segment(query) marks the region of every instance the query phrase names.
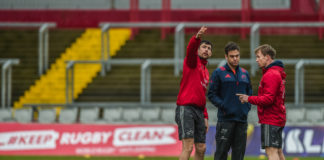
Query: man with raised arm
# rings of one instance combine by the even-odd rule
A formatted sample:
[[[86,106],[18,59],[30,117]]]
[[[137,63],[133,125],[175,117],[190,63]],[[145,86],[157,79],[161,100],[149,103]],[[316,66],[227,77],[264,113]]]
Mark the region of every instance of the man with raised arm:
[[[178,126],[179,140],[183,141],[182,142],[182,151],[179,157],[180,160],[188,160],[193,149],[193,146],[195,146],[195,153],[194,160],[203,160],[206,148],[205,142],[206,138],[206,134],[208,130],[208,116],[206,106],[206,97],[205,95],[209,80],[209,73],[206,67],[207,59],[211,57],[212,53],[212,45],[209,41],[201,40],[202,35],[206,32],[207,28],[203,26],[200,29],[197,34],[190,39],[187,49],[186,56],[183,63],[183,70],[182,77],[180,85],[180,90],[177,99],[177,105],[175,119]]]

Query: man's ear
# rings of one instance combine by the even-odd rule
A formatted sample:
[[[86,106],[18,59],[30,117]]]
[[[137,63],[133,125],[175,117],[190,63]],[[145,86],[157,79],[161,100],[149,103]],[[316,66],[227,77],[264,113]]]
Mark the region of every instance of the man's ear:
[[[267,58],[267,61],[269,61],[273,59],[270,57],[271,56],[267,54],[265,57]]]

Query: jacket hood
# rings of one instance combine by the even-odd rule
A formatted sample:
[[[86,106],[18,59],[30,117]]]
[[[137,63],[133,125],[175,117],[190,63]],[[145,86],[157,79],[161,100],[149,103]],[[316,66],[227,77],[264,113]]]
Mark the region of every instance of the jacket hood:
[[[263,69],[263,73],[264,73],[270,69],[278,70],[281,74],[282,79],[285,79],[286,77],[286,73],[284,71],[284,64],[281,62],[283,61],[277,60],[275,61]]]
[[[277,60],[275,61],[266,67],[264,68],[266,69],[270,68],[274,66],[278,66],[282,68],[284,68],[284,64],[281,62],[283,61]]]

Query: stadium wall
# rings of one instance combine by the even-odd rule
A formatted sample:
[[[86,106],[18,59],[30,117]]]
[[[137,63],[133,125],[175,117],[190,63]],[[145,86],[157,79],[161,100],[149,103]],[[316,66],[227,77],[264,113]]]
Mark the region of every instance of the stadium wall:
[[[53,10],[0,10],[0,21],[3,22],[52,22],[56,22],[58,28],[74,28],[97,27],[100,22],[126,22],[133,21],[130,17],[131,13],[127,10]],[[205,21],[210,22],[241,22],[241,10],[172,10],[170,13],[170,21],[179,22],[201,22]],[[318,21],[318,13],[303,14],[289,10],[274,10],[256,10],[251,12],[251,22],[276,22],[283,21],[281,22],[298,21],[302,22],[309,21]],[[161,21],[162,11],[156,10],[138,10],[138,22],[157,22]]]
[[[290,1],[290,8],[280,8],[278,5],[277,8],[252,8],[255,1],[247,0],[242,0],[241,2],[242,8],[228,8],[224,9],[216,8],[193,9],[187,8],[183,9],[179,8],[173,8],[172,3],[163,3],[162,9],[146,9],[140,8],[140,3],[130,3],[130,8],[126,9],[87,9],[63,8],[48,9],[42,8],[34,9],[24,8],[20,9],[0,8],[0,22],[9,22],[13,21],[28,22],[56,22],[59,28],[70,28],[79,27],[83,28],[88,27],[97,27],[100,22],[132,22],[137,21],[142,22],[149,21],[154,22],[161,21],[182,22],[180,21],[191,22],[203,21],[212,22],[238,22],[242,21],[261,22],[286,22],[293,21],[297,22],[310,21],[319,21],[319,13],[320,5],[313,1],[296,0]]]

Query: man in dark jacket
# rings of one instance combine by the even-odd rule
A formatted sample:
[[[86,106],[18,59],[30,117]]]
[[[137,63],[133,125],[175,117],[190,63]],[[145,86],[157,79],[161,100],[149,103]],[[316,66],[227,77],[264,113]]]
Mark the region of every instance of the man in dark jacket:
[[[180,85],[180,90],[177,99],[177,104],[175,120],[178,125],[179,139],[182,140],[182,151],[179,160],[189,160],[191,153],[193,149],[193,144],[195,147],[195,155],[194,160],[203,160],[206,148],[205,142],[206,136],[208,129],[208,116],[206,108],[206,97],[205,95],[209,80],[209,73],[206,67],[207,59],[211,57],[212,53],[212,45],[209,41],[201,40],[202,35],[204,34],[207,28],[203,26],[196,35],[191,38],[187,47],[187,52],[186,56],[184,60],[182,77]]]
[[[284,71],[284,67],[282,61],[274,61],[276,53],[275,49],[266,43],[265,45],[262,45],[255,49],[256,61],[263,72],[258,91],[258,96],[238,95],[242,103],[250,102],[249,103],[257,105],[258,111],[259,122],[261,125],[261,144],[263,149],[265,149],[269,160],[284,160],[285,158],[282,149],[282,131],[285,125],[286,121],[286,111],[284,102],[285,100],[285,92],[286,74]]]
[[[238,93],[252,95],[252,90],[249,75],[247,71],[239,66],[240,56],[240,49],[238,45],[233,42],[229,42],[225,47],[225,58],[227,61],[226,65],[216,69],[213,73],[211,79],[208,93],[208,97],[211,102],[219,109],[217,114],[218,120],[216,128],[216,151],[214,157],[215,160],[227,160],[227,155],[231,147],[232,149],[232,159],[237,160],[243,160],[245,152],[247,135],[247,116],[250,109],[250,104],[246,103],[242,104],[239,99],[236,95]]]

